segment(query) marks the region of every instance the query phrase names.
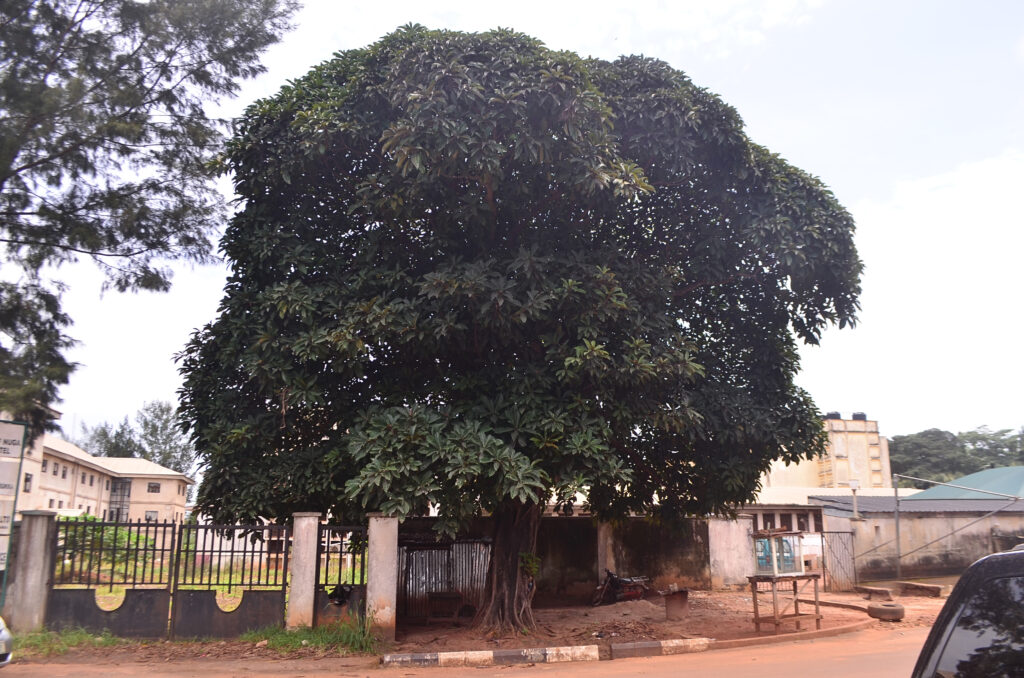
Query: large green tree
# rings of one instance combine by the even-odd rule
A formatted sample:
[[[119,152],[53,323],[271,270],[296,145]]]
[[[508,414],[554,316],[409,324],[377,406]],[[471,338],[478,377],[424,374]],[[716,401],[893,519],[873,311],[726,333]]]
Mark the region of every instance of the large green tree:
[[[240,82],[263,71],[257,57],[280,36],[295,6],[293,0],[4,0],[0,5],[0,248],[4,254],[0,286],[0,410],[32,422],[35,433],[51,422],[47,406],[57,401],[57,393],[74,368],[65,355],[74,342],[65,332],[72,321],[61,308],[62,283],[52,278],[55,268],[82,258],[93,261],[105,274],[106,285],[117,290],[167,290],[171,281],[166,262],[177,259],[204,262],[211,258],[210,237],[220,222],[222,200],[211,184],[210,161],[220,149],[225,124],[208,116],[207,106],[237,92]]]
[[[974,430],[957,434],[938,429],[930,429],[912,434],[895,436],[891,439],[889,447],[891,465],[894,473],[922,479],[945,482],[989,468],[1024,464],[1024,429],[1016,431],[1010,429],[992,430],[987,427],[980,427]],[[931,487],[932,483],[917,481],[900,481],[904,484],[921,488]]]
[[[145,451],[127,416],[119,424],[115,426],[107,421],[92,427],[83,424],[81,438],[76,441],[79,446],[95,456],[124,458],[137,457],[145,457]]]
[[[532,38],[505,30],[472,35],[409,26],[364,49],[343,52],[247,111],[226,154],[243,205],[221,242],[232,268],[218,319],[197,332],[182,356],[184,414],[207,469],[197,505],[217,521],[287,515],[295,510],[330,510],[337,518],[364,509],[404,516],[436,509],[447,530],[482,512],[493,516],[494,536],[487,597],[477,621],[497,628],[529,626],[534,542],[543,508],[585,494],[594,513],[607,518],[635,511],[667,517],[718,512],[750,498],[772,459],[801,459],[823,450],[821,416],[807,394],[792,383],[798,367],[796,340],[815,342],[826,324],[853,322],[861,274],[849,216],[820,182],[749,141],[734,110],[663,62],[635,56],[607,62],[549,50]]]
[[[134,426],[126,416],[117,426],[107,422],[91,427],[83,425],[81,438],[76,443],[96,456],[117,457],[134,457],[143,458],[192,477],[196,470],[196,456],[191,442],[181,429],[177,411],[173,404],[165,401],[152,401],[144,404],[134,417]],[[189,500],[193,489],[189,488]]]

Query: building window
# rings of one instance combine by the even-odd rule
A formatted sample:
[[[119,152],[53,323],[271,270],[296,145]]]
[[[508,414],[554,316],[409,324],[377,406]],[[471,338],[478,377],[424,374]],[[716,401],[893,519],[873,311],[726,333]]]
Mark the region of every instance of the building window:
[[[57,477],[59,468],[59,463],[55,462],[53,466],[52,474]]]
[[[28,473],[24,473],[24,477],[23,492],[27,493],[31,492],[32,482],[32,474]]]
[[[159,493],[161,488],[160,483],[151,482],[147,484],[147,493]]]
[[[86,515],[90,515],[91,513],[91,507],[92,506],[88,505],[85,507],[85,511]]]
[[[41,463],[41,470],[44,474],[48,469],[48,461],[47,459],[43,459]]]
[[[107,520],[107,511],[108,510],[104,509],[102,515],[102,520],[105,521]]]
[[[81,483],[84,485],[86,481],[86,473],[84,472],[82,472],[81,477]]]
[[[64,502],[65,501],[61,500],[59,501],[58,502],[58,508],[61,509],[64,507]]]
[[[108,477],[105,482],[105,488],[106,490],[110,490],[110,480]]]
[[[145,518],[146,522],[154,522],[158,520],[158,511],[145,511]]]
[[[54,508],[55,504],[55,500],[51,498],[48,502],[48,507],[50,508]]]
[[[61,472],[61,476],[62,480],[67,478],[67,473],[68,469],[66,465],[65,467],[63,467]]]
[[[774,513],[762,513],[762,529],[775,529],[775,517]]]
[[[90,487],[94,486],[95,475],[90,474],[89,479],[89,483]]]

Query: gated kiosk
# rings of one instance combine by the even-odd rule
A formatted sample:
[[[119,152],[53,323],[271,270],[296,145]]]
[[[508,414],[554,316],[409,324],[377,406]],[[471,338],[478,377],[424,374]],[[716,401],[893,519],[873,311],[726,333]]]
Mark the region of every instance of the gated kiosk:
[[[801,622],[814,620],[817,629],[821,629],[821,618],[819,600],[819,574],[805,572],[802,550],[801,532],[785,530],[763,530],[752,533],[756,568],[755,574],[748,576],[753,601],[755,629],[760,632],[762,624],[772,624],[777,635],[783,622],[795,621],[797,631],[801,629]],[[799,597],[813,585],[814,612],[801,612]],[[771,599],[771,614],[762,614],[759,598],[769,595]]]

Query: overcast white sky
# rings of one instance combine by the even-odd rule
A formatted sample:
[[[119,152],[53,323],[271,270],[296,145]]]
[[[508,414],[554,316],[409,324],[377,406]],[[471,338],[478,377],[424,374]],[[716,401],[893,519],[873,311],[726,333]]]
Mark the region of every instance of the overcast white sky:
[[[805,348],[801,380],[823,411],[866,412],[888,437],[936,427],[958,432],[982,426],[1014,428],[1024,425],[1024,380],[1021,259],[1024,254],[1024,132],[1024,1],[702,0],[639,3],[519,1],[506,3],[392,0],[378,5],[337,0],[308,0],[293,32],[264,56],[270,72],[245,86],[241,97],[226,107],[232,115],[339,50],[364,46],[406,22],[463,30],[509,27],[533,35],[552,47],[604,58],[637,52],[667,61],[738,109],[753,139],[825,181],[857,220],[857,244],[866,265],[860,324],[854,329],[828,331],[820,347]],[[146,400],[174,400],[180,382],[173,359],[194,329],[214,318],[224,279],[223,266],[179,270],[171,294],[100,295],[98,276],[82,270],[62,271],[71,288],[65,303],[76,323],[71,332],[82,343],[72,356],[82,365],[62,392],[65,432],[132,415]]]

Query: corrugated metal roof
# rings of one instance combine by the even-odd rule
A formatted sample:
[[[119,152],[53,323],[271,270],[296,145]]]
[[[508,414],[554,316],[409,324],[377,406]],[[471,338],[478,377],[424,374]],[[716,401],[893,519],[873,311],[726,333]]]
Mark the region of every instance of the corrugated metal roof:
[[[830,488],[814,487],[793,487],[780,486],[761,488],[755,500],[750,504],[773,506],[807,506],[808,498],[814,496],[851,496],[851,490],[847,487]],[[860,488],[857,497],[878,496],[893,496],[893,488]],[[910,488],[899,488],[901,498],[916,494],[921,490]]]
[[[1024,499],[1013,502],[1003,499],[996,499],[912,500],[900,498],[900,513],[974,513],[983,514],[998,510],[1007,512],[1024,513]],[[862,497],[858,494],[858,512],[863,514],[878,513],[895,513],[895,497]],[[853,505],[852,496],[810,496],[811,503],[852,513]]]
[[[950,481],[951,484],[961,486],[960,488],[938,485],[929,488],[915,495],[914,501],[929,500],[998,499],[996,496],[963,488],[975,488],[981,490],[986,490],[1000,494],[1024,497],[1024,466],[1010,466],[985,470]]]

